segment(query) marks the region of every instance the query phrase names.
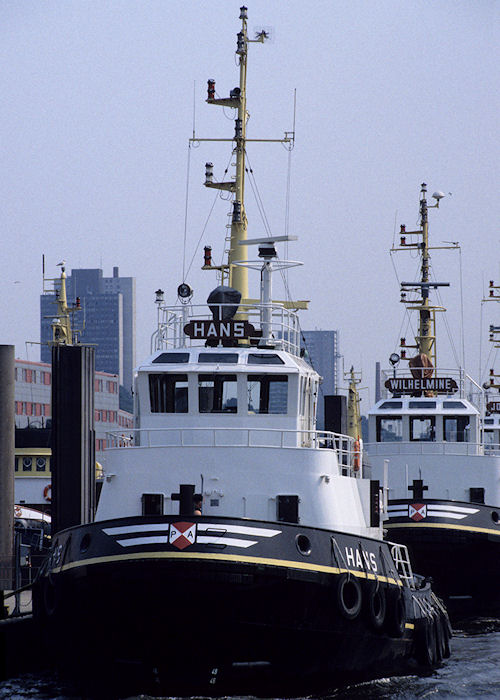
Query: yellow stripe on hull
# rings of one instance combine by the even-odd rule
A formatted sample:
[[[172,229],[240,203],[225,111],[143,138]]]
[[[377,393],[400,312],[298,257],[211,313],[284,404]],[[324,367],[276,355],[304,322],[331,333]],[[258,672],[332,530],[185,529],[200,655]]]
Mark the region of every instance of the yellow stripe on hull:
[[[80,567],[106,563],[147,559],[170,559],[207,560],[267,565],[277,567],[284,567],[321,573],[334,574],[348,573],[359,578],[384,582],[402,587],[402,582],[389,577],[366,572],[296,561],[261,557],[254,557],[239,555],[193,552],[144,552],[98,557],[74,562],[52,569],[53,574]]]
[[[479,533],[492,534],[500,537],[500,530],[496,530],[485,528],[454,524],[436,523],[423,523],[384,523],[384,527],[389,529],[400,528],[420,528],[424,527],[428,528],[445,529],[449,529],[461,531],[477,532]]]

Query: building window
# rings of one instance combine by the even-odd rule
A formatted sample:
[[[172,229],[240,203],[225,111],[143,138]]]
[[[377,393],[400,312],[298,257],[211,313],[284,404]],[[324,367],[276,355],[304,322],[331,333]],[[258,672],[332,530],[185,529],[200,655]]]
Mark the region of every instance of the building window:
[[[187,374],[150,374],[149,378],[151,413],[186,413],[188,410],[188,385]]]
[[[288,377],[284,375],[249,375],[247,380],[248,410],[249,413],[263,414],[286,414],[288,409],[287,395],[288,391]]]
[[[233,374],[199,374],[198,381],[199,413],[224,412],[237,413],[237,377]]]
[[[402,418],[397,416],[389,416],[385,417],[377,417],[377,442],[393,442],[402,441],[403,429]]]
[[[435,416],[418,416],[410,418],[410,441],[435,441]]]

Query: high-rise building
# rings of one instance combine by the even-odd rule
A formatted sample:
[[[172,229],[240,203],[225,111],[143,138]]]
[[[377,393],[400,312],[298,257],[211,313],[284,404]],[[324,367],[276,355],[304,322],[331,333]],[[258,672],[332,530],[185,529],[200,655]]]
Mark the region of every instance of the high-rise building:
[[[305,358],[311,365],[323,378],[320,387],[317,406],[317,428],[324,431],[324,396],[329,395],[334,395],[338,393],[338,361],[339,357],[338,348],[338,330],[315,330],[313,331],[302,331],[302,345],[306,353]]]
[[[96,370],[118,375],[120,384],[130,391],[132,387],[135,358],[135,277],[120,277],[118,267],[113,267],[113,277],[104,277],[102,269],[73,269],[66,281],[67,296],[70,304],[79,296],[82,309],[76,316],[76,328],[82,328],[79,338],[80,342],[95,345],[96,350],[95,357]],[[51,322],[55,313],[54,294],[47,293],[40,296],[41,320],[41,362],[51,362],[51,347],[47,344],[52,338]]]

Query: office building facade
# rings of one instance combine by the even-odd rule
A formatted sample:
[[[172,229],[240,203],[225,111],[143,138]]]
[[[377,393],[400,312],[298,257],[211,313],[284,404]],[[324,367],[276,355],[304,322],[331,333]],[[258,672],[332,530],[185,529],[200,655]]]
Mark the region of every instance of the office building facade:
[[[320,386],[317,406],[317,428],[324,431],[324,396],[329,395],[334,395],[338,393],[338,363],[339,359],[338,344],[338,330],[314,330],[312,331],[302,331],[302,346],[306,353],[305,358],[317,372],[321,375],[322,379]]]
[[[78,342],[95,345],[95,370],[118,375],[120,385],[124,386],[127,391],[131,391],[133,382],[133,372],[135,365],[135,345],[136,331],[135,322],[136,310],[135,277],[120,277],[118,267],[113,267],[113,277],[104,277],[102,269],[73,269],[66,281],[68,303],[72,304],[78,296],[83,310],[75,315],[75,327],[81,330]],[[55,312],[55,297],[53,293],[47,293],[40,296],[41,358],[42,362],[51,362],[51,347],[47,344],[52,338],[51,322]]]

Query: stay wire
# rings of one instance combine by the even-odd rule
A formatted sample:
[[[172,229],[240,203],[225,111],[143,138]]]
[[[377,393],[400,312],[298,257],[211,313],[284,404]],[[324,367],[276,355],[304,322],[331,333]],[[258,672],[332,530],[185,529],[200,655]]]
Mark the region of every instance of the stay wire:
[[[196,246],[190,263],[188,268],[186,272],[186,276],[188,275],[191,268],[193,264],[199,248],[202,239],[204,235],[217,200],[221,193],[217,189],[213,202],[199,238]],[[232,152],[227,163],[224,173],[227,173],[229,168],[230,163],[232,158]]]
[[[246,169],[249,175],[249,179],[256,201],[258,209],[264,224],[264,227],[268,236],[271,237],[272,233],[271,229],[260,194],[254,172],[249,159],[247,151],[245,151],[246,159],[248,163],[248,168]],[[285,275],[285,271],[281,268],[280,272],[286,294],[287,300],[291,299],[288,283]]]
[[[184,231],[183,248],[183,256],[182,279],[183,284],[186,278],[185,269],[186,254],[187,234],[188,213],[189,197],[190,164],[191,154],[191,143],[189,142],[188,146],[187,169],[186,179],[185,202]]]

